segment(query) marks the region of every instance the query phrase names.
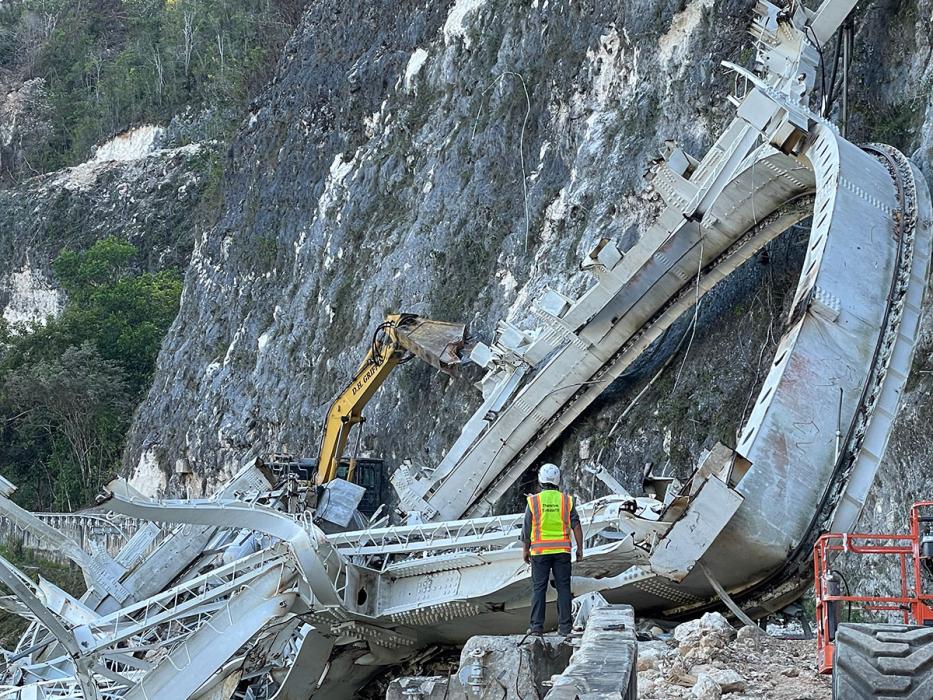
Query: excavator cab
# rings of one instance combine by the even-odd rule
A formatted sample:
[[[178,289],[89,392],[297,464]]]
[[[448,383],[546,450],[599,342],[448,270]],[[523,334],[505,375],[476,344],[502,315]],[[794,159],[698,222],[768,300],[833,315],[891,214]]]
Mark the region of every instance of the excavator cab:
[[[375,514],[384,503],[389,486],[384,459],[371,457],[360,457],[355,460],[355,466],[352,485],[348,479],[351,464],[349,459],[343,459],[337,464],[336,476],[332,483],[340,482],[348,484],[353,487],[351,492],[359,493],[359,489],[365,489],[359,502],[353,501],[353,507],[346,514],[328,513],[330,518],[338,517],[348,523],[353,510],[358,510],[361,515],[367,518]],[[281,484],[291,477],[304,484],[313,483],[317,470],[317,459],[304,457],[300,458],[290,454],[276,453],[263,460],[260,464],[269,469],[275,482]],[[312,491],[314,498],[312,502],[316,510],[320,512],[320,506],[324,505],[319,488]],[[307,496],[301,507],[308,506]]]
[[[346,480],[365,489],[357,509],[362,514],[368,517],[373,515],[384,503],[389,483],[386,473],[385,461],[381,458],[365,457],[357,457],[355,461],[352,479],[348,479],[351,464],[348,459],[342,459],[338,466],[336,478]]]

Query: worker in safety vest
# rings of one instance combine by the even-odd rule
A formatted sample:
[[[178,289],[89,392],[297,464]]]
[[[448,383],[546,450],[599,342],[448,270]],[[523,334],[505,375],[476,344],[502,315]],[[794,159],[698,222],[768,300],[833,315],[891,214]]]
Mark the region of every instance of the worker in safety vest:
[[[524,562],[531,565],[533,588],[530,627],[529,634],[542,634],[545,620],[547,586],[552,573],[557,591],[558,620],[559,634],[569,635],[572,628],[571,603],[571,530],[576,541],[576,560],[580,561],[583,556],[583,533],[572,497],[559,491],[560,471],[555,464],[544,464],[539,471],[540,493],[528,496],[522,535]]]

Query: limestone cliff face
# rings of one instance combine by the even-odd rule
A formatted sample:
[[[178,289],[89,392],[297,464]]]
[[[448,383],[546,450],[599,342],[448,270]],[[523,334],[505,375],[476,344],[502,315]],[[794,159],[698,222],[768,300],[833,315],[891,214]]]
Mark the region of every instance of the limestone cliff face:
[[[210,181],[216,146],[193,144],[176,148],[157,148],[162,129],[142,126],[102,145],[94,158],[75,167],[29,179],[0,191],[0,313],[9,322],[41,320],[58,312],[65,301],[50,271],[51,262],[63,248],[84,249],[100,239],[113,235],[134,244],[139,252],[136,264],[146,270],[186,267],[193,247],[196,209]]]
[[[164,344],[153,389],[138,412],[125,457],[126,468],[143,490],[200,494],[249,455],[281,450],[313,454],[324,409],[358,362],[377,324],[387,311],[406,311],[469,323],[472,334],[488,340],[499,317],[522,325],[524,302],[547,284],[573,296],[588,284],[578,261],[601,236],[631,246],[657,205],[644,194],[643,172],[665,138],[675,139],[696,154],[706,149],[732,111],[725,99],[734,83],[719,65],[721,59],[747,64],[754,53],[745,30],[753,3],[745,0],[631,0],[627,2],[464,0],[445,3],[377,1],[355,6],[328,0],[312,4],[285,50],[275,80],[254,103],[230,150],[219,223],[199,238],[188,270],[180,315]],[[597,456],[634,487],[645,467],[687,473],[705,446],[734,440],[734,431],[781,331],[784,291],[795,282],[801,232],[791,232],[702,305],[696,333],[681,343],[686,324],[672,334],[662,349],[679,353],[621,420],[623,412],[666,359],[662,352],[612,389],[553,450],[572,474],[579,461]],[[933,166],[933,112],[927,102],[930,2],[868,3],[858,13],[852,128],[859,138],[888,140]],[[394,463],[409,457],[419,464],[437,463],[479,400],[475,390],[414,363],[401,367],[368,408],[364,447]],[[926,406],[930,385],[920,373],[907,401]],[[594,490],[588,478],[573,481],[582,496]],[[175,474],[179,462],[191,467],[192,477]],[[900,437],[891,452],[911,449]],[[929,361],[927,347],[918,354],[918,364]]]
[[[30,160],[34,153],[53,136],[51,112],[46,87],[46,81],[42,78],[35,78],[16,84],[11,84],[4,73],[0,71],[0,183],[32,172]]]

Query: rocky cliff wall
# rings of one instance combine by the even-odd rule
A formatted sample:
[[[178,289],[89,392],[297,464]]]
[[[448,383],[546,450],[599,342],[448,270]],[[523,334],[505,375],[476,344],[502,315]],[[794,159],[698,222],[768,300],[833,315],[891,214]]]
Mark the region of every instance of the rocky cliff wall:
[[[184,269],[192,252],[197,221],[208,218],[208,214],[199,210],[205,192],[211,188],[217,164],[216,145],[195,144],[174,148],[157,148],[155,127],[141,127],[102,145],[96,157],[75,167],[29,179],[0,191],[0,314],[10,323],[39,320],[58,312],[65,301],[50,271],[51,262],[64,247],[79,250],[111,235],[136,245],[138,268],[151,271],[169,268]]]
[[[469,323],[472,334],[488,340],[498,318],[522,323],[523,302],[548,284],[571,296],[587,285],[578,260],[602,236],[631,246],[657,205],[644,195],[643,172],[666,137],[701,154],[731,112],[725,97],[734,85],[718,64],[725,59],[747,65],[754,53],[745,30],[753,3],[742,0],[591,2],[459,0],[452,3],[314,3],[288,44],[274,82],[257,101],[234,141],[219,223],[197,241],[178,318],[164,345],[153,389],[138,414],[125,457],[126,467],[143,490],[200,493],[247,456],[281,449],[313,454],[324,408],[355,366],[384,313],[400,310]],[[684,344],[674,335],[665,347],[680,352],[620,423],[619,416],[663,362],[661,355],[608,394],[553,451],[570,469],[596,454],[633,487],[645,467],[685,474],[704,448],[732,434],[781,328],[783,296],[798,261],[793,232],[702,306],[696,333]],[[930,2],[868,2],[860,10],[852,82],[852,132],[860,139],[884,139],[910,152],[931,173],[933,113],[929,103]],[[412,363],[400,369],[368,408],[364,446],[393,463],[407,457],[420,464],[436,463],[479,401],[475,390]],[[929,407],[930,379],[917,373],[891,453],[886,480],[915,454],[911,417]],[[888,504],[900,493],[882,486],[877,503]],[[574,479],[582,496],[593,491],[589,479]],[[929,363],[930,346],[917,353],[918,369]],[[175,474],[178,463],[192,467],[191,477]]]

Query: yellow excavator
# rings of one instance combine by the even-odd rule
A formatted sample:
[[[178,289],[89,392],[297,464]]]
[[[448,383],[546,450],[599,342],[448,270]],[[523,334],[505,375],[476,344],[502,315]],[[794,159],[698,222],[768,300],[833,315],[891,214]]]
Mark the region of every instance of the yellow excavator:
[[[351,380],[332,403],[326,416],[317,463],[315,484],[319,486],[326,484],[337,477],[352,428],[364,421],[362,409],[398,365],[416,357],[446,373],[454,375],[461,361],[459,354],[465,343],[465,325],[435,321],[412,314],[389,314],[375,331],[367,355]],[[353,483],[356,466],[356,453],[350,457],[345,479]]]

